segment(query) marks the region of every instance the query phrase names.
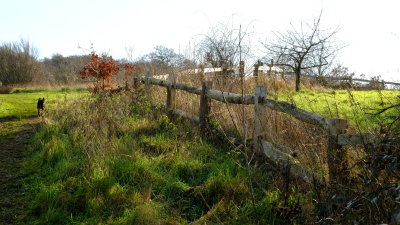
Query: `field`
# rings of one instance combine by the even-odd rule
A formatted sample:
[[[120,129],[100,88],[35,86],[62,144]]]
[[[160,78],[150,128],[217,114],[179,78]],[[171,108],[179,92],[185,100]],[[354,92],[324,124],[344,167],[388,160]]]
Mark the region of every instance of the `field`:
[[[399,91],[382,90],[360,91],[335,90],[323,92],[318,92],[307,90],[297,92],[294,92],[283,94],[277,98],[281,100],[294,103],[300,108],[313,112],[328,118],[344,118],[349,120],[351,125],[356,127],[361,130],[367,130],[371,128],[373,124],[378,123],[386,114],[375,116],[371,115],[372,113],[376,113],[378,110],[394,104],[399,101],[400,95]]]
[[[52,118],[55,122],[41,130],[34,138],[33,152],[35,152],[29,169],[37,172],[32,187],[37,194],[31,205],[31,220],[41,224],[83,223],[88,224],[186,224],[191,222],[198,224],[223,222],[228,223],[255,223],[259,221],[278,223],[286,223],[289,218],[276,216],[274,212],[282,207],[284,203],[269,174],[265,173],[266,165],[261,165],[255,169],[248,167],[240,156],[240,149],[233,149],[221,144],[213,144],[213,140],[202,140],[190,123],[184,122],[172,123],[167,117],[156,113],[147,106],[131,103],[131,99],[124,96],[115,96],[113,99],[105,98],[78,100],[53,112]],[[287,205],[294,208],[298,207],[294,197]],[[256,183],[263,186],[252,188],[250,183]],[[296,220],[306,220],[299,213]],[[257,203],[252,201],[252,194]],[[262,214],[264,219],[258,220]]]
[[[320,212],[324,190],[311,190],[295,180],[288,181],[286,173],[262,161],[250,161],[249,149],[224,143],[212,137],[202,138],[193,124],[183,120],[173,120],[152,108],[137,95],[116,95],[112,97],[90,96],[86,90],[64,89],[60,90],[32,90],[0,95],[1,104],[0,113],[1,127],[0,146],[14,137],[30,121],[36,120],[36,102],[39,97],[45,97],[47,106],[45,124],[34,134],[28,156],[23,165],[24,185],[31,195],[15,201],[29,201],[20,221],[30,224],[212,224],[302,224],[313,223],[328,212]],[[366,109],[379,109],[397,100],[398,91],[361,91],[349,93],[345,91],[323,92],[303,91],[299,93],[283,93],[277,99],[294,103],[299,107],[329,117],[349,118],[352,124],[366,126],[368,122],[359,121],[379,121],[366,113]],[[351,221],[371,221],[356,212]]]
[[[83,89],[73,89],[65,88],[60,90],[40,90],[35,89],[29,90],[18,89],[14,90],[11,94],[0,94],[0,120],[7,120],[11,119],[32,117],[37,115],[36,105],[38,98],[46,98],[45,104],[50,107],[54,106],[55,101],[59,101],[65,99],[76,97],[83,94],[88,92]]]
[[[0,94],[0,143],[13,137],[13,133],[17,132],[23,129],[27,122],[32,120],[32,118],[37,117],[37,111],[36,106],[38,98],[45,98],[46,100],[45,104],[47,109],[56,106],[53,104],[57,101],[73,98],[87,94],[88,92],[82,89],[70,89],[66,88],[59,90],[42,90],[34,89],[30,90],[16,89],[13,93],[9,94]]]
[[[25,215],[33,194],[23,187],[26,183],[27,174],[23,173],[24,166],[23,162],[25,158],[30,156],[28,149],[33,135],[40,126],[41,119],[37,117],[36,104],[38,98],[44,97],[48,100],[47,109],[55,106],[54,102],[63,99],[69,99],[78,96],[83,96],[86,92],[82,90],[67,89],[61,90],[17,90],[11,94],[0,94],[0,165],[0,209],[0,224],[16,223]]]

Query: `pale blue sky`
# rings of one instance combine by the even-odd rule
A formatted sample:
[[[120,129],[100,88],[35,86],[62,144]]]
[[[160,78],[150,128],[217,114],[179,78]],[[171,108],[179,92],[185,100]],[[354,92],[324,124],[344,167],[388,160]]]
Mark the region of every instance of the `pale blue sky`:
[[[323,27],[341,27],[337,38],[349,45],[341,51],[338,59],[352,71],[369,75],[382,75],[385,80],[400,80],[400,7],[400,2],[395,0],[382,0],[378,1],[364,0],[283,0],[277,1],[257,0],[203,0],[199,1],[183,0],[108,0],[0,0],[0,43],[17,41],[21,38],[27,39],[37,47],[41,58],[50,56],[56,52],[65,56],[88,53],[78,48],[78,45],[88,50],[92,42],[97,52],[107,52],[117,58],[127,57],[126,48],[131,46],[135,57],[150,52],[155,45],[165,45],[183,53],[191,40],[191,46],[201,34],[205,34],[210,25],[226,21],[233,16],[234,24],[249,25],[253,33],[254,47],[259,48],[258,41],[272,36],[271,31],[283,31],[289,27],[291,22],[295,24],[301,21],[309,21],[323,10]]]

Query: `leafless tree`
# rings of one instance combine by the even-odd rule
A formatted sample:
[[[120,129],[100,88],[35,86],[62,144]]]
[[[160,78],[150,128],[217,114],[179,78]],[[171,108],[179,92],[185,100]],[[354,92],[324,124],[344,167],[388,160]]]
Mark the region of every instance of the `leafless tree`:
[[[291,69],[295,73],[296,79],[296,91],[300,91],[300,76],[305,70],[316,69],[320,73],[322,73],[324,68],[330,64],[334,56],[341,47],[334,39],[335,34],[338,32],[338,29],[322,29],[320,25],[322,13],[311,23],[304,24],[302,22],[300,28],[296,28],[292,25],[290,30],[287,30],[285,33],[275,32],[276,39],[270,42],[262,43],[267,50],[270,58],[274,59],[276,65],[287,67]]]
[[[204,39],[200,42],[196,48],[196,53],[200,64],[209,65],[213,67],[220,67],[226,72],[227,68],[234,66],[239,65],[241,59],[244,59],[250,52],[249,35],[246,28],[242,30],[239,26],[235,28],[232,21],[227,23],[219,23],[215,26],[211,27],[207,34],[204,35]]]
[[[74,55],[76,56],[71,56],[65,57],[60,54],[53,54],[51,58],[45,58],[41,61],[42,67],[47,79],[50,83],[55,85],[78,84],[83,82],[79,76],[79,72],[83,66],[90,62],[90,58],[86,55],[80,56]]]
[[[187,59],[182,55],[175,52],[174,49],[165,47],[166,46],[159,45],[161,46],[156,46],[154,47],[154,51],[148,54],[147,54],[140,59],[143,63],[148,63],[154,68],[156,73],[168,73],[172,71],[170,70],[181,69],[185,64]]]
[[[34,78],[40,71],[40,66],[37,60],[38,54],[36,48],[32,47],[30,43],[24,39],[19,42],[11,43],[5,43],[0,46],[0,81],[5,85],[11,85],[16,84],[27,83],[31,82]]]

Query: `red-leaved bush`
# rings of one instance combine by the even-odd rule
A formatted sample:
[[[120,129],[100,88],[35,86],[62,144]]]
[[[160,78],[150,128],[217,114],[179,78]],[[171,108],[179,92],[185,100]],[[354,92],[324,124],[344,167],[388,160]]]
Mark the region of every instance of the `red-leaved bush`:
[[[113,77],[119,73],[121,69],[124,70],[125,79],[125,83],[126,87],[129,87],[128,76],[132,75],[134,70],[134,66],[130,64],[119,65],[118,63],[113,60],[112,56],[108,57],[104,55],[100,57],[100,56],[95,53],[95,51],[91,51],[91,59],[90,63],[83,67],[81,71],[80,70],[80,75],[82,79],[94,79],[94,86],[92,90],[94,93],[111,91],[113,87],[112,86]]]

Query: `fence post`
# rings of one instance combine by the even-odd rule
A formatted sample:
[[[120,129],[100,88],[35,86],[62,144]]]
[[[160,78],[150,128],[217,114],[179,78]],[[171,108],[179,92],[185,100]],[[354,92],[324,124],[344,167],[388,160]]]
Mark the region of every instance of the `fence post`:
[[[174,89],[175,87],[176,81],[176,77],[174,75],[170,75],[167,80],[168,80],[170,84],[168,85],[167,89],[167,93],[166,106],[168,111],[171,111],[175,109],[175,94],[176,90]]]
[[[272,74],[272,68],[274,65],[274,61],[272,58],[269,65],[268,77],[269,75],[271,78]]]
[[[223,83],[224,87],[227,83],[228,77],[228,65],[224,62],[222,65],[222,78],[221,76]]]
[[[255,78],[257,79],[259,75],[259,67],[264,65],[263,64],[259,59],[257,62],[257,63],[254,64],[254,65],[253,77],[257,77]]]
[[[211,89],[212,87],[212,82],[210,81],[203,81],[202,84],[202,92],[200,98],[199,117],[200,125],[200,129],[203,136],[205,136],[206,135],[208,126],[210,110],[210,99],[206,96],[207,90]]]
[[[344,147],[338,144],[338,135],[344,133],[348,126],[348,121],[344,119],[331,119],[329,121],[328,140],[327,157],[329,173],[330,183],[334,185],[337,184],[343,184],[347,181],[349,173],[348,167],[347,154],[346,149],[342,148]]]
[[[201,80],[202,81],[206,80],[205,79],[205,66],[202,64],[201,63],[199,71]]]
[[[255,64],[254,65],[253,77],[257,77],[256,78],[258,77],[259,64],[257,63]]]
[[[244,79],[245,73],[244,75],[244,70],[245,62],[244,61],[240,61],[239,68],[239,73],[240,77],[243,77]]]
[[[148,95],[150,92],[150,83],[149,79],[153,76],[151,72],[152,71],[147,71],[145,77],[145,91]]]
[[[261,137],[262,128],[262,125],[265,124],[265,107],[259,101],[267,95],[267,88],[264,86],[256,86],[255,91],[254,113],[254,129],[253,140],[254,152],[257,154],[262,153],[261,144],[262,135]]]

